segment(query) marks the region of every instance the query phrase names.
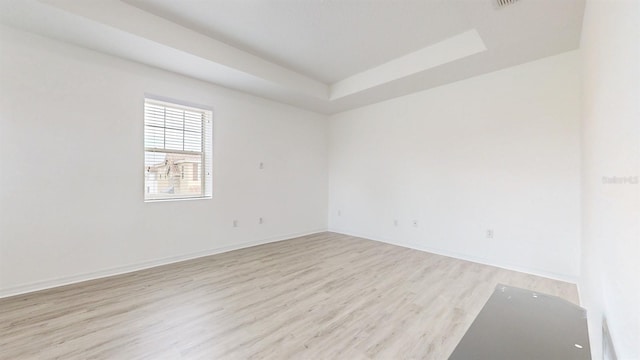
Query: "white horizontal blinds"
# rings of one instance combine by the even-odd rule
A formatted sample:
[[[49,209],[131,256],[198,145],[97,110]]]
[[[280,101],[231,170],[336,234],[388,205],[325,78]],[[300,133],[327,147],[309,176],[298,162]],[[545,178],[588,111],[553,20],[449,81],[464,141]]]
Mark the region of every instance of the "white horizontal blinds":
[[[205,165],[211,145],[211,132],[205,133],[211,120],[211,115],[209,111],[146,99],[145,104],[144,122],[145,126],[145,200],[199,197],[207,196],[205,190],[206,178],[210,176],[211,169],[206,169]],[[204,173],[208,170],[208,176]]]
[[[175,108],[147,101],[145,104],[145,148],[194,152],[202,153],[203,122],[205,118],[205,111],[188,110],[180,108]]]

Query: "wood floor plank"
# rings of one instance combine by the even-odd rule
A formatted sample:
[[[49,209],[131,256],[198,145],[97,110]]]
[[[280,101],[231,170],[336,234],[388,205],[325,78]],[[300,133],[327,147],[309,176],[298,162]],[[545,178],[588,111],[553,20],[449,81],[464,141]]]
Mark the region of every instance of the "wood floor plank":
[[[0,359],[17,359],[447,359],[498,283],[525,288],[562,297],[574,303],[578,303],[576,287],[571,284],[335,233],[321,233],[125,274],[7,298],[0,300]]]

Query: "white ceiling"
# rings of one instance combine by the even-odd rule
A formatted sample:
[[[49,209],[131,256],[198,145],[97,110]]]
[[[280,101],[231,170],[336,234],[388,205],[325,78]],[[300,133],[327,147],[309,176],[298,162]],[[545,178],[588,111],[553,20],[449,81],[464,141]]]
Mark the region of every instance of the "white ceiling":
[[[509,7],[498,9],[492,0],[126,0],[0,0],[0,22],[5,24],[90,48],[322,113],[334,113],[575,49],[579,46],[584,0],[522,0]]]
[[[124,0],[128,3],[187,27],[326,83],[332,83],[463,32],[472,28],[464,15],[457,10],[458,2],[441,0],[380,0],[366,1],[340,0],[312,1],[289,0],[251,1],[225,0],[201,1],[195,0]]]

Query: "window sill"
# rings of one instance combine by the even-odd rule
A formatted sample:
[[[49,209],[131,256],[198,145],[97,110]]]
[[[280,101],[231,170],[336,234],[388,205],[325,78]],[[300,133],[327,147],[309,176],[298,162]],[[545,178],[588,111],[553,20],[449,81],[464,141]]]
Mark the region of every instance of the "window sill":
[[[201,196],[199,197],[193,197],[177,198],[157,199],[145,199],[144,202],[147,203],[168,202],[190,201],[201,200],[208,200],[212,199],[212,196]]]

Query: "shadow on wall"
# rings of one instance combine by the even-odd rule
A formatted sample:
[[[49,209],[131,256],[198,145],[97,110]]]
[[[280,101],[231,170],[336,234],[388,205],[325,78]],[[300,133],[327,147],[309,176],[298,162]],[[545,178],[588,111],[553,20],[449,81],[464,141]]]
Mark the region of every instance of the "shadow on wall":
[[[618,359],[615,351],[608,327],[607,323],[606,318],[602,318],[602,336],[603,356],[603,360],[616,360]]]

